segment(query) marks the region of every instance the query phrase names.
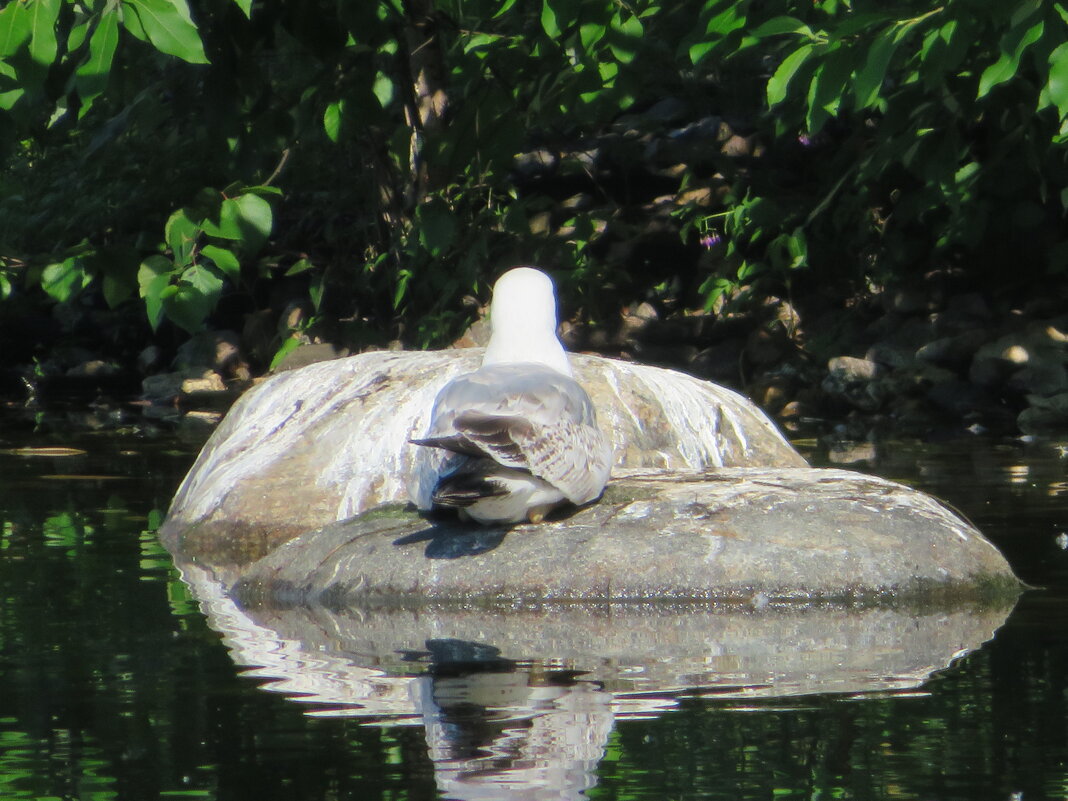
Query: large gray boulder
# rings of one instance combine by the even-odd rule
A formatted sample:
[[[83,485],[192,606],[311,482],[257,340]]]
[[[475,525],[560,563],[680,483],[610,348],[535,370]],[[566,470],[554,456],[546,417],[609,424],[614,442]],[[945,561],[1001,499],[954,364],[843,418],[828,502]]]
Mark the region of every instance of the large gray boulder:
[[[409,444],[408,439],[425,434],[435,395],[450,379],[480,366],[483,349],[428,352],[374,352],[278,374],[240,399],[207,443],[174,498],[163,533],[165,539],[193,525],[230,539],[235,529],[254,532],[274,544],[335,521],[347,519],[381,503],[407,501],[406,478],[412,472],[423,484],[441,457],[438,451]],[[727,466],[805,466],[805,462],[758,409],[737,393],[674,371],[589,356],[571,356],[576,379],[587,389],[598,411],[599,423],[614,444],[615,469],[699,470]]]
[[[1018,588],[1002,556],[979,532],[928,496],[889,481],[838,470],[763,468],[724,468],[709,474],[662,474],[618,480],[600,502],[554,522],[503,529],[462,525],[449,516],[431,522],[400,505],[386,506],[289,541],[263,557],[241,564],[227,547],[214,562],[240,601],[400,607],[429,603],[476,603],[485,607],[535,603],[691,600],[746,604],[759,609],[771,604],[804,602],[863,603],[894,598],[897,602],[978,600]],[[190,538],[185,548],[206,553],[201,544]]]
[[[1002,556],[976,529],[929,496],[898,484],[848,471],[810,469],[759,410],[735,393],[675,372],[592,357],[573,357],[578,379],[588,388],[615,448],[614,477],[600,502],[539,525],[502,529],[459,524],[453,515],[426,519],[407,502],[405,476],[431,473],[437,452],[407,443],[424,431],[434,395],[449,378],[478,366],[481,353],[376,353],[308,367],[273,378],[240,401],[209,441],[176,496],[161,535],[180,563],[207,566],[239,602],[404,608],[434,603],[492,606],[554,602],[699,601],[746,605],[756,609],[785,602],[864,603],[887,599],[945,603],[1011,596],[1020,586]]]

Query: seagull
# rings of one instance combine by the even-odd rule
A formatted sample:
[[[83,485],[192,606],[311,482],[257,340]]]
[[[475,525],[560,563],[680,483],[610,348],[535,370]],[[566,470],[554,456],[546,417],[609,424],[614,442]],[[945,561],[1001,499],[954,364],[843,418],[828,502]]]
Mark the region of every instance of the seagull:
[[[531,267],[517,267],[505,273],[494,286],[490,311],[491,337],[480,369],[458,377],[446,384],[436,397],[427,434],[411,443],[449,451],[430,496],[433,507],[457,508],[460,517],[487,525],[542,521],[550,511],[568,502],[578,507],[599,499],[610,474],[612,446],[597,424],[595,408],[587,393],[574,379],[568,358],[556,334],[557,320],[553,281],[544,273]]]

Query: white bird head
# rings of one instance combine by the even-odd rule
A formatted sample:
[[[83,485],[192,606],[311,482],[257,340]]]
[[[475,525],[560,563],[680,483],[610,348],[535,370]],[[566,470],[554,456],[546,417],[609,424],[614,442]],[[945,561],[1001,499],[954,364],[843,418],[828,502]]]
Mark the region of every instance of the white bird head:
[[[557,324],[556,301],[552,280],[544,273],[531,267],[517,267],[507,272],[499,278],[494,287],[490,311],[492,335],[482,365],[520,362],[544,364],[568,376],[572,375],[570,364],[556,333]]]

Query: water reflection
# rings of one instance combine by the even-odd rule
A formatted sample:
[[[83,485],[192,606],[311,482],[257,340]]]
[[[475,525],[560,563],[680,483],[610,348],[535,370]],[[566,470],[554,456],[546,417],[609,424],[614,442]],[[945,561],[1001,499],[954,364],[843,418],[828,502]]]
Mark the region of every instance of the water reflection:
[[[219,631],[245,676],[264,680],[263,688],[307,705],[309,716],[351,717],[374,723],[423,726],[439,789],[447,798],[579,798],[594,785],[597,768],[617,719],[654,717],[676,708],[681,698],[703,694],[740,702],[815,694],[913,693],[933,674],[984,643],[1005,620],[1010,609],[913,610],[885,608],[721,608],[605,605],[498,610],[462,608],[329,610],[321,607],[240,607],[210,573],[193,564],[181,568],[212,628]]]

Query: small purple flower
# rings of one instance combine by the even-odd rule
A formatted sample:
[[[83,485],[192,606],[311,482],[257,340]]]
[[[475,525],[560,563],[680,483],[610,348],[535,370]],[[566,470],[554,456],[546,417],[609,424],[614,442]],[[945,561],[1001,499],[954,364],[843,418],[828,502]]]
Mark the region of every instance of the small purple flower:
[[[706,248],[710,249],[718,244],[723,240],[719,233],[714,232],[705,236],[700,239],[700,244]]]
[[[812,143],[810,138],[807,133],[802,133],[798,135],[797,140],[800,145],[804,147],[809,147]]]

